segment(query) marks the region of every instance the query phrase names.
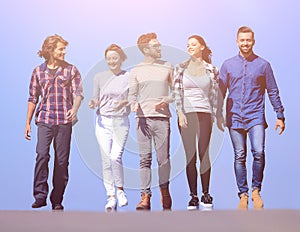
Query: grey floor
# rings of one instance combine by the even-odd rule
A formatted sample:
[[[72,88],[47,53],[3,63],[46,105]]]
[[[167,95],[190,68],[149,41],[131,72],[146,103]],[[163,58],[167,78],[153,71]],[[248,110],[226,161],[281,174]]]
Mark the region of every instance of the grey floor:
[[[43,232],[68,232],[70,231],[75,232],[80,231],[84,232],[103,231],[107,231],[132,232],[136,231],[143,232],[173,232],[180,231],[187,232],[200,231],[207,232],[211,231],[254,232],[268,231],[273,232],[300,232],[300,211],[296,210],[265,210],[257,211],[253,210],[243,211],[233,210],[225,211],[212,210],[214,211],[183,211],[161,212],[122,212],[109,214],[101,212],[79,212],[67,211],[63,212],[41,211],[0,211],[0,232],[7,232],[13,231],[32,232],[36,231]]]

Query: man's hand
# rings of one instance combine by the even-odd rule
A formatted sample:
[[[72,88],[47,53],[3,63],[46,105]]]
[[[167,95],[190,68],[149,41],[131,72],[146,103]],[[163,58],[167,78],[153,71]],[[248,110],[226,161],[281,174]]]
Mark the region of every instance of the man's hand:
[[[165,101],[160,101],[159,103],[155,105],[155,110],[158,110],[163,109],[167,107],[168,107],[168,103],[164,102]]]
[[[24,135],[25,139],[30,140],[31,140],[31,133],[32,133],[30,124],[26,124],[25,129]]]
[[[68,111],[67,114],[67,120],[73,123],[74,124],[78,121],[77,116],[77,112],[73,109],[72,109]]]
[[[139,104],[137,102],[133,102],[131,105],[131,111],[133,112],[137,112],[138,108],[139,108]]]
[[[281,119],[277,119],[275,126],[275,132],[278,128],[279,127],[280,128],[279,133],[280,136],[284,131],[285,129],[285,124],[283,120]]]
[[[155,110],[158,110],[163,109],[169,106],[170,101],[171,101],[170,97],[166,96],[164,96],[159,103],[155,105]]]

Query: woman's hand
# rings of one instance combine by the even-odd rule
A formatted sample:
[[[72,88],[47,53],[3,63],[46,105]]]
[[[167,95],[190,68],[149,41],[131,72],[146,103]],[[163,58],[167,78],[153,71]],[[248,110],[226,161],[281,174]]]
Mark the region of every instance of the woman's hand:
[[[178,113],[177,111],[178,119],[180,127],[185,128],[189,127],[188,126],[187,118],[186,118],[185,114],[181,111],[179,111]]]
[[[92,100],[89,101],[89,106],[91,109],[95,109],[99,104],[99,103],[92,99]]]

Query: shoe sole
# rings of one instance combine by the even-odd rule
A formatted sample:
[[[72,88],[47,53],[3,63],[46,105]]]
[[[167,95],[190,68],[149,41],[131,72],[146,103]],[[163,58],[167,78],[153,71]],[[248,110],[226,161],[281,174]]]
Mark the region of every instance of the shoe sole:
[[[128,202],[124,203],[126,204],[120,204],[119,202],[118,206],[120,207],[123,207],[128,205]]]
[[[118,204],[119,207],[123,207],[127,205],[128,205],[128,201],[125,202],[127,203],[122,204],[121,205],[119,201]]]
[[[108,213],[114,212],[117,211],[116,208],[111,207],[107,207],[106,209],[105,207],[105,212]]]
[[[193,211],[191,210],[199,210],[199,206],[189,206],[188,205],[187,210]]]
[[[143,207],[139,207],[135,209],[138,211],[149,211],[152,209],[150,208]]]
[[[201,201],[200,205],[206,208],[213,208],[213,204],[202,203]]]
[[[40,208],[46,206],[47,206],[46,202],[45,204],[36,205],[32,205],[32,208],[37,209],[35,208]]]
[[[64,208],[54,208],[51,210],[56,211],[64,211]]]

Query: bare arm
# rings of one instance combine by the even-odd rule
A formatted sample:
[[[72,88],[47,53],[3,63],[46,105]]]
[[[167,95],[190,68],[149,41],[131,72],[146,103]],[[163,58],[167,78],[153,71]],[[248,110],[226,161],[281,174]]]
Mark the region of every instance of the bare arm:
[[[31,102],[28,102],[27,115],[25,128],[24,135],[25,139],[30,140],[31,140],[31,122],[36,106],[37,105]]]
[[[77,117],[77,113],[82,101],[83,97],[83,92],[81,76],[79,72],[75,66],[73,68],[74,74],[74,78],[72,78],[73,100],[73,104],[72,109],[68,110],[67,113],[67,120],[73,123],[73,125],[78,121]]]
[[[83,97],[79,95],[75,97],[72,109],[67,112],[67,118],[68,120],[73,122],[74,124],[77,120],[77,113],[79,108],[81,104],[82,98]]]
[[[100,74],[98,74],[94,77],[93,84],[93,97],[89,102],[89,107],[92,109],[94,109],[99,106],[100,92],[99,78],[102,76],[97,76]]]

